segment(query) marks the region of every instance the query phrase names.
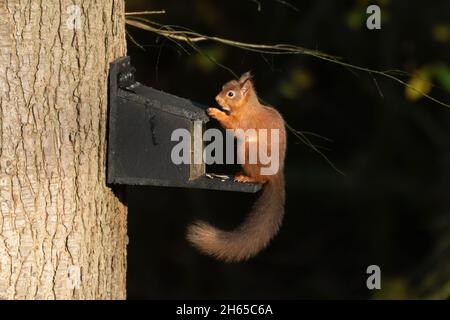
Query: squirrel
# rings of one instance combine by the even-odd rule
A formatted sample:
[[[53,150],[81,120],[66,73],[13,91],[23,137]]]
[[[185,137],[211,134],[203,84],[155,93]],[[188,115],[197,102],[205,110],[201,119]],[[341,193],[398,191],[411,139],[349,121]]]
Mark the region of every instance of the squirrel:
[[[273,129],[278,129],[279,133],[279,165],[278,170],[274,175],[261,175],[261,170],[264,166],[259,159],[253,164],[248,162],[247,151],[251,142],[245,141],[245,160],[242,166],[243,172],[236,175],[233,179],[238,182],[251,182],[263,184],[262,190],[251,211],[242,224],[232,231],[226,231],[220,230],[203,221],[196,222],[188,227],[187,238],[194,246],[202,252],[225,262],[238,262],[249,259],[265,248],[278,231],[281,225],[284,214],[285,192],[283,168],[286,150],[286,134],[284,120],[278,111],[271,107],[261,104],[258,98],[250,72],[246,72],[237,80],[232,80],[226,83],[215,99],[222,110],[215,108],[208,108],[207,113],[210,117],[216,119],[224,129],[254,129],[259,132],[262,128],[269,132]],[[268,134],[268,154],[271,153],[270,134]]]

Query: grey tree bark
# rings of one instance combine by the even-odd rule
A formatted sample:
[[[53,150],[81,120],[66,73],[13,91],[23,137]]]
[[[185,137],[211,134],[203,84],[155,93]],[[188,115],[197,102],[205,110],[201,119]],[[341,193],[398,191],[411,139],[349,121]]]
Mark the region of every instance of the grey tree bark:
[[[124,4],[123,0],[0,0],[0,299],[125,299],[126,253],[127,238],[126,231],[127,208],[105,184],[108,63],[126,54]]]

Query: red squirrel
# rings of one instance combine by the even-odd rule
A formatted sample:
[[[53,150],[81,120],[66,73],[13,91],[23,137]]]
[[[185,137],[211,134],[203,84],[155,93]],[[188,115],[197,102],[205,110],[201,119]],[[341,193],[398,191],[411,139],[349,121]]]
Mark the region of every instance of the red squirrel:
[[[279,163],[278,171],[274,174],[270,175],[261,174],[261,169],[266,166],[258,160],[255,164],[248,163],[248,141],[245,142],[245,161],[242,165],[243,171],[233,178],[238,182],[264,183],[261,194],[254,204],[251,211],[242,224],[232,231],[226,231],[220,230],[203,221],[197,222],[188,227],[187,238],[194,246],[204,253],[226,262],[237,262],[249,259],[266,247],[273,237],[277,234],[283,220],[285,197],[284,175],[283,173],[286,148],[286,134],[284,121],[281,115],[273,108],[260,103],[253,83],[251,74],[247,72],[241,76],[239,80],[233,80],[226,83],[222,88],[221,92],[216,96],[216,100],[222,110],[215,108],[208,108],[207,112],[210,117],[216,119],[224,129],[255,129],[258,133],[262,129],[266,129],[268,133],[272,129],[278,129],[279,133]],[[267,140],[268,155],[271,153],[270,133]],[[254,138],[259,139],[258,135]]]

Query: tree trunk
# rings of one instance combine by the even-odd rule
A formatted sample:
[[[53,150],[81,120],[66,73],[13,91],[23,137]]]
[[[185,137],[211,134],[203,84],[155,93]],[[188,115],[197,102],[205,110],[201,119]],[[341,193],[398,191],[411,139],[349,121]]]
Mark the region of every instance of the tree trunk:
[[[124,14],[124,0],[0,0],[0,299],[125,299],[126,253],[127,238],[126,231],[127,208],[105,184],[108,63],[126,53]]]

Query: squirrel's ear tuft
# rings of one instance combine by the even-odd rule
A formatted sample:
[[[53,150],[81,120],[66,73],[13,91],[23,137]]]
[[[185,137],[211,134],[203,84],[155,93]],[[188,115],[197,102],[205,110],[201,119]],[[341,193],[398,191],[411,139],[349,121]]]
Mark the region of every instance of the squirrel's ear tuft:
[[[245,73],[240,77],[239,82],[241,90],[241,94],[244,96],[246,96],[253,84],[252,81],[252,75],[249,70],[248,72]]]
[[[240,80],[239,78],[239,82],[241,85],[244,84],[247,80],[251,80],[252,79],[252,75],[250,71],[247,72],[241,75]]]

